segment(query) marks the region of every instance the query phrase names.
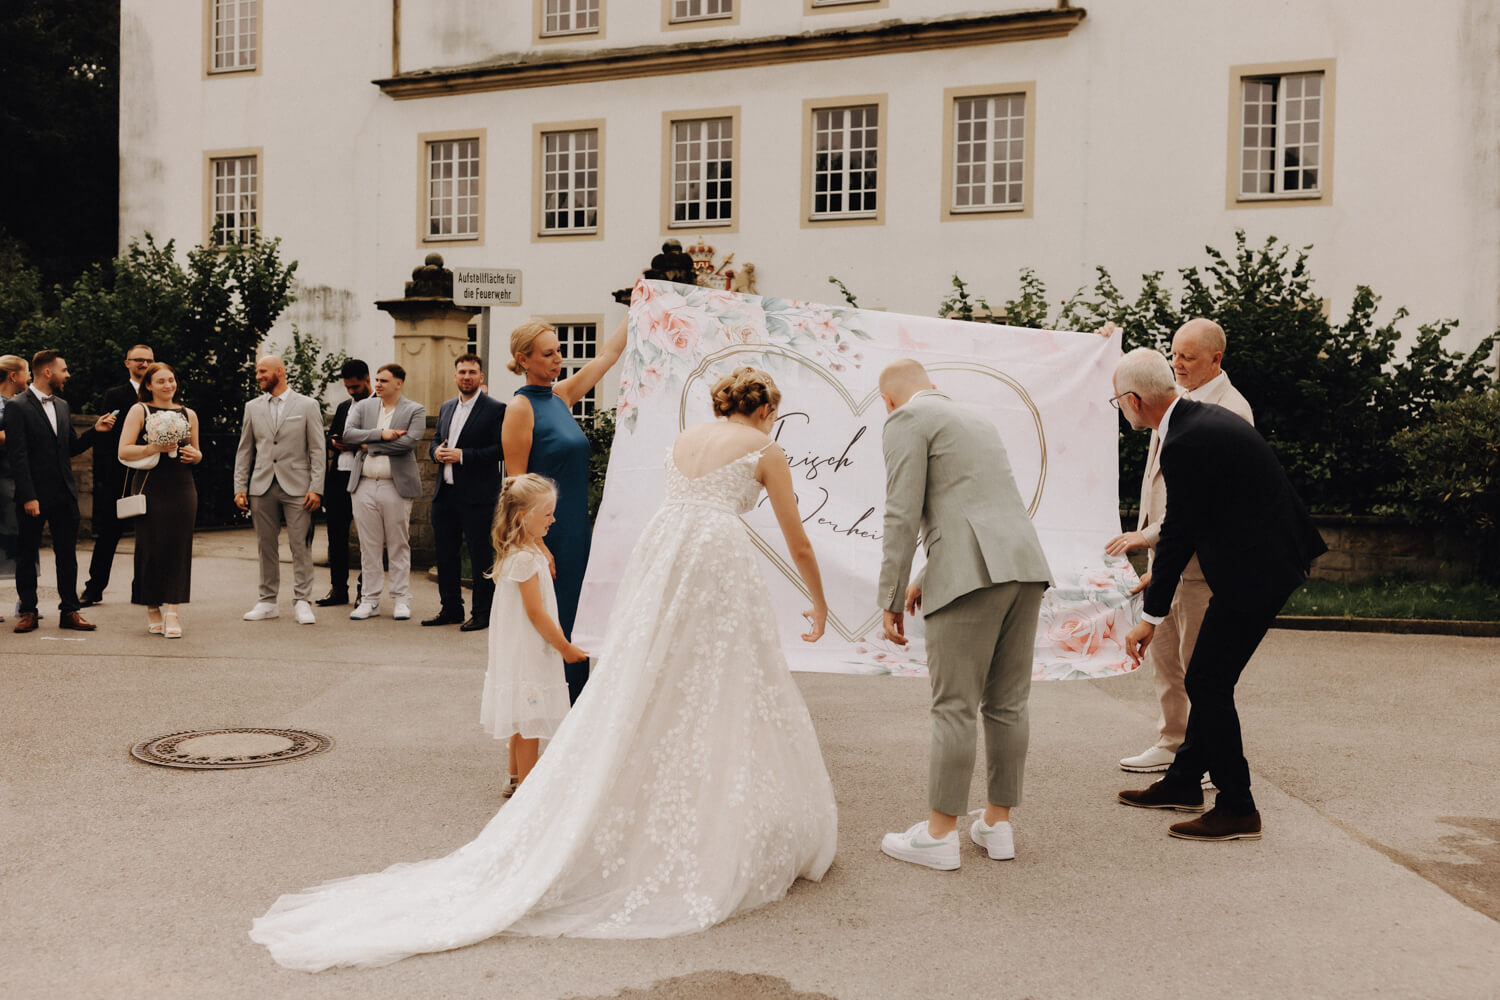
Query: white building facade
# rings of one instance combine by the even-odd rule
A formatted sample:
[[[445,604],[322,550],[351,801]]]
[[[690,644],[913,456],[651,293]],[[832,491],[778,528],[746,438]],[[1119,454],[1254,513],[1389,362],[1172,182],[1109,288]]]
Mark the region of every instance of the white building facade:
[[[299,260],[299,300],[283,319],[375,364],[389,358],[392,322],[373,302],[398,296],[411,269],[436,250],[449,265],[522,269],[522,306],[493,308],[492,391],[505,392],[505,333],[533,316],[559,323],[577,357],[625,314],[610,293],[633,282],[665,239],[707,243],[754,269],[761,294],[838,302],[829,275],[845,281],[863,306],[932,315],[956,272],[993,303],[1015,294],[1018,269],[1033,267],[1059,301],[1106,267],[1129,295],[1142,272],[1203,262],[1203,246],[1230,247],[1235,230],[1314,247],[1311,268],[1335,318],[1361,282],[1421,320],[1459,318],[1454,346],[1469,346],[1500,325],[1500,9],[1487,0],[1305,0],[1277,5],[1247,0],[1108,0],[1034,8],[945,0],[122,0],[121,240],[148,233],[186,245],[255,228],[282,239],[285,258]]]

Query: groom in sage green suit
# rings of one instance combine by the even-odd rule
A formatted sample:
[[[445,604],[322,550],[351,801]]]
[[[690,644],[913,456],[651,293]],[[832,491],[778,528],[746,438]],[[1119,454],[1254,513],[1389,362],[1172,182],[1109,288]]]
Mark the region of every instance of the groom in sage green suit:
[[[1028,706],[1035,634],[1041,599],[1052,575],[1012,475],[1006,452],[994,425],[936,390],[923,366],[912,360],[894,362],[880,374],[880,389],[888,414],[882,437],[887,480],[879,596],[887,639],[905,645],[903,613],[923,613],[932,697],[932,733],[928,783],[929,819],[883,839],[882,850],[892,857],[942,870],[959,868],[957,817],[966,813],[977,742],[977,717],[983,716],[987,773],[987,806],[970,827],[971,839],[997,861],[1015,857],[1009,810],[1020,802],[1028,739]],[[919,530],[926,548],[927,566],[907,585]]]

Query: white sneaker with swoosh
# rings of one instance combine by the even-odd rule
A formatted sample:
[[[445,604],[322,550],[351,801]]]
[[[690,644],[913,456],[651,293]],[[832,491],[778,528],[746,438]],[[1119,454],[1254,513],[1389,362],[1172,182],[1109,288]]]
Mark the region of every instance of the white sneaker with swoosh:
[[[930,834],[927,821],[920,821],[902,833],[889,833],[884,836],[881,845],[882,852],[897,859],[939,870],[956,870],[961,866],[957,830],[952,831],[943,838],[933,838]]]

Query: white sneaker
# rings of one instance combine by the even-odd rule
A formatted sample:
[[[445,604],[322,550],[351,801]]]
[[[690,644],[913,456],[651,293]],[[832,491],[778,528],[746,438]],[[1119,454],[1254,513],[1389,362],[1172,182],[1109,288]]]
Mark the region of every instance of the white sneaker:
[[[350,620],[365,620],[379,615],[378,605],[369,602],[361,601],[358,605],[349,615]]]
[[[992,826],[987,826],[983,819],[983,809],[970,814],[978,816],[970,828],[970,837],[973,843],[987,851],[989,857],[994,860],[1013,860],[1015,855],[1013,829],[1010,823],[1005,821],[998,822]]]
[[[243,620],[250,621],[273,619],[279,617],[279,611],[276,604],[268,602],[258,602],[252,609],[243,615]]]
[[[315,624],[316,620],[310,602],[306,600],[299,600],[294,603],[294,610],[298,624]]]
[[[894,858],[939,870],[957,870],[960,866],[960,860],[957,830],[952,831],[941,839],[931,838],[927,821],[920,821],[904,832],[885,834],[880,847],[883,853]]]
[[[393,616],[394,620],[409,620],[411,617],[411,610],[409,602],[403,601],[396,601],[394,604],[394,611]]]
[[[1119,761],[1120,767],[1127,772],[1144,773],[1162,772],[1167,770],[1175,760],[1175,752],[1168,750],[1159,746],[1153,746],[1138,755],[1124,758]]]

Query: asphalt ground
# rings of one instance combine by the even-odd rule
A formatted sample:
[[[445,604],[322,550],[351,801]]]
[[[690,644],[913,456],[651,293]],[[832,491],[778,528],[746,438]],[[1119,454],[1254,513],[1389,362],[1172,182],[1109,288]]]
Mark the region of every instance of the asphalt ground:
[[[0,995],[7,998],[350,997],[886,998],[935,995],[1031,998],[1316,997],[1489,998],[1500,992],[1500,639],[1273,630],[1240,682],[1240,708],[1265,835],[1262,841],[1210,845],[1169,839],[1165,828],[1182,816],[1118,806],[1114,793],[1145,781],[1119,772],[1116,760],[1151,743],[1156,712],[1149,676],[1035,685],[1026,802],[1015,813],[1018,859],[997,864],[966,843],[960,871],[940,874],[883,857],[878,838],[924,815],[927,689],[923,680],[799,674],[841,807],[839,855],[822,883],[798,882],[786,899],[693,936],[641,942],[500,938],[454,952],[416,957],[379,970],[284,971],[246,937],[250,922],[283,891],[449,852],[472,838],[501,803],[505,749],[477,724],[486,635],[381,618],[354,623],[336,608],[303,627],[290,616],[290,566],[285,564],[281,619],[243,623],[258,577],[251,532],[200,534],[183,640],[147,636],[142,610],[128,605],[130,540],[124,542],[105,604],[86,611],[98,632],[58,631],[54,594],[43,589],[43,627],[25,636],[0,631]],[[128,756],[137,741],[178,730],[277,725],[316,730],[337,741],[328,753],[272,767],[213,772],[151,767]],[[416,619],[436,610],[436,587],[422,575],[414,581]]]

